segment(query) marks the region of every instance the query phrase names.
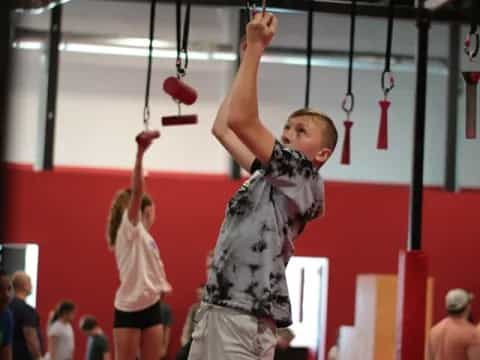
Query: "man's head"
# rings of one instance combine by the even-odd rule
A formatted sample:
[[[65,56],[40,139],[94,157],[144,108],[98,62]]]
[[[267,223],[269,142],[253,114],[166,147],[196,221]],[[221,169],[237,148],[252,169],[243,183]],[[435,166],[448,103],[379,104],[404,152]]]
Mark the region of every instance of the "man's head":
[[[11,287],[12,288],[10,279],[8,275],[5,271],[1,270],[0,271],[0,311],[2,311],[7,307],[10,300],[11,291]]]
[[[86,315],[81,317],[79,324],[80,329],[87,335],[91,335],[98,326],[97,320],[93,316],[89,315]]]
[[[292,113],[289,117],[282,133],[281,140],[283,144],[295,150],[302,152],[317,168],[322,166],[326,162],[333,152],[336,146],[338,135],[336,128],[332,120],[326,115],[308,108],[303,108]]]
[[[463,316],[468,317],[471,309],[470,305],[472,300],[474,296],[470,293],[463,289],[456,288],[458,289],[453,289],[448,292],[445,298],[445,302],[446,308],[448,314],[454,316]]]
[[[32,291],[32,286],[30,276],[26,273],[22,271],[18,271],[13,274],[12,279],[12,284],[14,289],[15,295],[26,297],[30,295]]]

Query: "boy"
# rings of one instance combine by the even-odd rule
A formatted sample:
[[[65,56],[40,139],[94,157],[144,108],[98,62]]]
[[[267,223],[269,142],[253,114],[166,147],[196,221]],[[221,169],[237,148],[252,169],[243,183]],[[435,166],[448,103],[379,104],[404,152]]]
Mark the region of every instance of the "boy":
[[[108,340],[94,317],[89,315],[86,315],[81,318],[79,326],[82,332],[88,337],[87,346],[85,357],[86,360],[111,360],[109,349]]]
[[[198,322],[192,335],[193,340],[188,360],[202,360],[273,359],[276,342],[275,327],[288,327],[291,323],[290,303],[284,270],[293,252],[293,241],[302,231],[306,223],[324,212],[323,183],[317,171],[328,159],[335,147],[337,135],[333,122],[325,115],[306,109],[297,110],[289,118],[283,132],[280,143],[259,121],[256,80],[261,55],[274,36],[278,20],[270,13],[257,13],[247,26],[246,44],[242,46],[244,52],[241,64],[229,94],[220,107],[212,132],[241,166],[252,173],[251,178],[245,183],[228,203],[224,222],[221,228],[207,282],[205,296],[196,318]]]

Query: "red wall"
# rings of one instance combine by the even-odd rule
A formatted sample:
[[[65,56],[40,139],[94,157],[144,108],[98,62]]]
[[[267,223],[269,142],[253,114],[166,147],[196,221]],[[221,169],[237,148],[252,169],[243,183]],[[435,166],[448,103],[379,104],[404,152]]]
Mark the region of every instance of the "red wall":
[[[119,188],[129,186],[129,172],[121,171],[61,168],[51,172],[34,173],[29,166],[8,165],[7,226],[3,241],[8,242],[32,242],[40,244],[38,308],[43,321],[49,310],[62,298],[72,299],[78,305],[78,314],[90,313],[96,315],[111,340],[112,302],[118,279],[114,258],[107,248],[105,237],[106,219],[113,194]],[[329,182],[326,187],[327,199],[327,214],[325,218],[310,225],[296,244],[296,255],[329,257],[330,261],[327,347],[334,342],[338,325],[353,323],[355,284],[355,276],[360,273],[396,273],[398,252],[407,243],[409,194],[407,186],[394,186]],[[150,174],[147,180],[147,186],[157,205],[157,219],[152,232],[158,243],[174,293],[166,299],[172,305],[175,322],[172,331],[171,358],[178,348],[180,332],[188,307],[194,300],[196,287],[205,280],[205,255],[214,245],[226,202],[239,184],[222,176],[202,176],[167,174]],[[449,287],[466,287],[478,293],[480,289],[477,263],[480,250],[480,226],[478,220],[480,192],[446,193],[438,189],[427,189],[425,193],[423,238],[430,265],[430,275],[436,278],[434,320],[443,317],[443,295]],[[76,359],[82,359],[85,342],[83,335],[76,331]],[[474,305],[474,311],[480,311],[480,307]]]

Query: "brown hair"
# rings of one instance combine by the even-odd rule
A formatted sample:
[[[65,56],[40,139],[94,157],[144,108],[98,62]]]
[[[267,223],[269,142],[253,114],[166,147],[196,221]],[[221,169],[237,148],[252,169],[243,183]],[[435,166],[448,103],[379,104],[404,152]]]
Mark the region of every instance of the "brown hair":
[[[333,153],[336,146],[338,137],[338,133],[336,129],[335,125],[333,121],[329,116],[325,114],[309,108],[302,108],[293,112],[288,118],[289,119],[296,117],[303,116],[311,116],[315,121],[316,119],[317,124],[322,125],[322,130],[324,137],[324,143],[326,147],[330,148]]]
[[[50,326],[52,324],[59,319],[64,315],[70,313],[74,311],[76,307],[74,303],[68,300],[64,300],[59,303],[54,311],[52,316],[49,321]]]
[[[128,207],[131,195],[132,190],[128,188],[119,191],[115,196],[112,203],[109,214],[107,229],[107,238],[109,246],[112,247],[115,245],[118,230],[122,221],[122,217],[124,212]],[[141,212],[143,213],[146,207],[151,206],[153,203],[151,199],[148,195],[144,193],[141,200]]]

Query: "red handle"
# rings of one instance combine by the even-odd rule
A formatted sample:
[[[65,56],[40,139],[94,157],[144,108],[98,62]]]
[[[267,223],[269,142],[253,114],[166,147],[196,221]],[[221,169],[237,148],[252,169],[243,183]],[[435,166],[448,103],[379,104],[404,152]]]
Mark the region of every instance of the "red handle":
[[[165,92],[171,96],[176,100],[184,104],[188,105],[192,105],[197,99],[197,91],[179,79],[173,76],[166,79],[163,84],[163,88]]]
[[[379,104],[381,108],[381,112],[380,125],[378,134],[377,145],[377,149],[387,149],[388,147],[388,109],[391,103],[387,100],[380,100]]]
[[[137,135],[135,139],[138,145],[145,146],[147,146],[150,142],[159,137],[160,137],[160,132],[157,130],[154,130],[150,131],[144,131]]]
[[[188,125],[191,124],[195,124],[198,122],[197,117],[197,115],[179,115],[177,116],[166,116],[162,117],[162,125],[165,126]]]
[[[346,165],[350,164],[350,139],[351,127],[353,126],[353,122],[349,120],[345,120],[347,121],[344,121],[345,131],[345,135],[343,144],[341,160],[341,164],[345,164]]]

